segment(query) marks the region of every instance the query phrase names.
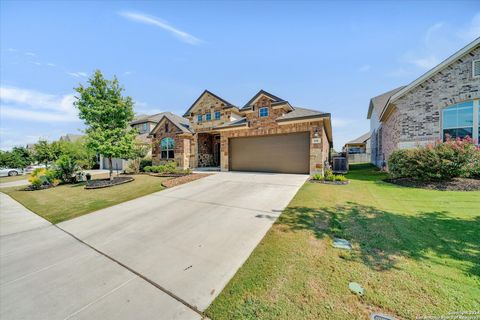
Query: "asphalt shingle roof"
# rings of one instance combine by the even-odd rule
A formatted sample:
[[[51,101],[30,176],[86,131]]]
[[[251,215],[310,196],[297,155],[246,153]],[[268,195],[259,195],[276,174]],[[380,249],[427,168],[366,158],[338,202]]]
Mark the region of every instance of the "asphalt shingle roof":
[[[371,137],[371,133],[369,132],[368,132],[346,143],[347,144],[359,144],[363,143]]]
[[[242,126],[246,124],[247,122],[246,118],[244,117],[242,118],[225,123],[221,125],[215,127],[215,129],[219,129],[233,127]]]
[[[307,118],[323,116],[327,117],[331,115],[330,114],[317,110],[310,109],[297,107],[294,107],[294,110],[285,114],[282,116],[276,119],[276,121],[280,121],[295,120],[303,118]]]

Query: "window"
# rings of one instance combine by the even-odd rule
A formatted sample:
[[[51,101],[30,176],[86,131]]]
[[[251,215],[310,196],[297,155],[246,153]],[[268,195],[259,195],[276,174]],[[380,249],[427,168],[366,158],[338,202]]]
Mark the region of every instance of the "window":
[[[470,101],[461,103],[448,107],[443,110],[443,119],[442,123],[443,133],[443,138],[444,142],[447,138],[455,139],[456,138],[465,138],[466,136],[473,137],[474,117],[473,118],[474,110],[474,101]]]
[[[142,129],[143,127],[143,132],[146,132],[147,130],[147,123],[143,123]]]
[[[203,121],[203,118],[202,114],[198,114],[197,117],[197,122],[199,123]]]
[[[216,111],[215,114],[215,120],[219,120],[221,117],[221,112],[220,111]]]
[[[259,116],[262,117],[268,117],[269,112],[268,107],[263,107],[259,109]]]
[[[169,132],[169,126],[168,122],[165,122],[165,132]]]
[[[206,113],[206,121],[210,121],[211,119],[211,113]]]
[[[472,77],[477,78],[475,77],[480,77],[480,60],[474,60],[472,63]]]
[[[173,138],[163,138],[161,141],[161,159],[174,159],[174,142]]]

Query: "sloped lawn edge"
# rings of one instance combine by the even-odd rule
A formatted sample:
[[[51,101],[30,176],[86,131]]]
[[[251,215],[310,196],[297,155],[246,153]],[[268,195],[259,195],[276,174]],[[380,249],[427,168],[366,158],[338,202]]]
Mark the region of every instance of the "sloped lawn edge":
[[[444,181],[446,180],[436,181],[420,181],[409,178],[398,178],[394,179],[384,179],[385,182],[406,187],[418,188],[423,189],[445,191],[476,191],[480,190],[480,179],[458,178],[453,178],[452,180]]]

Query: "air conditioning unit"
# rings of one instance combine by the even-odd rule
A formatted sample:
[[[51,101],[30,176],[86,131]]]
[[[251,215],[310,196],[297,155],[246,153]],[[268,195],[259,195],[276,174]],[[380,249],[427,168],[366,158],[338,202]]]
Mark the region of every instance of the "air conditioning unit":
[[[344,174],[348,172],[348,162],[347,158],[342,156],[337,156],[339,157],[333,157],[332,160],[333,165],[332,170],[335,173],[339,173]]]

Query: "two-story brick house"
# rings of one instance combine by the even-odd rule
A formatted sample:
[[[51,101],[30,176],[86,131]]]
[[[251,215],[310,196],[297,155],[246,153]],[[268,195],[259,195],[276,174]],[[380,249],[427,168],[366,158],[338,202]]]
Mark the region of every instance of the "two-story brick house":
[[[179,168],[218,167],[223,171],[233,170],[296,173],[309,173],[322,172],[329,159],[332,142],[332,135],[330,114],[310,109],[294,107],[287,101],[262,90],[240,108],[212,93],[206,89],[181,117],[170,113],[165,113],[150,133],[152,140],[152,157],[154,164],[175,160]]]
[[[370,119],[371,147],[371,161],[379,167],[386,163],[390,155],[395,149],[404,148],[412,148],[419,145],[423,145],[450,138],[463,138],[468,136],[478,142],[480,134],[480,38],[478,38],[408,85],[397,88],[375,97],[370,100],[367,118]]]

